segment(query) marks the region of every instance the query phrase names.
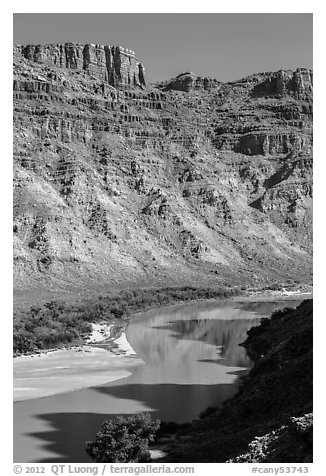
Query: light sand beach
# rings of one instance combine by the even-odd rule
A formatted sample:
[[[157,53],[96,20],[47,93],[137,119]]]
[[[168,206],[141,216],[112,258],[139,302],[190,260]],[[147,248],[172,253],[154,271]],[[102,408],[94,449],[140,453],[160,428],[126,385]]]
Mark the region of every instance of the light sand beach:
[[[89,387],[100,385],[129,376],[132,368],[143,363],[137,356],[127,340],[124,332],[116,339],[111,341],[110,349],[99,348],[88,344],[95,344],[106,343],[109,338],[112,326],[105,324],[93,324],[93,330],[87,341],[86,345],[67,349],[50,351],[32,355],[16,357],[13,364],[14,376],[14,401],[19,401],[43,397]]]
[[[103,341],[109,338],[110,338],[112,326],[105,323],[93,323],[92,326],[92,331],[90,335],[86,340],[85,343],[87,344],[99,342]]]
[[[251,294],[241,296],[235,296],[231,298],[232,301],[243,302],[253,302],[268,301],[270,302],[275,301],[298,300],[313,299],[313,291],[307,291],[295,290],[291,291],[283,290],[278,290],[274,291],[268,290],[266,291],[256,291]]]

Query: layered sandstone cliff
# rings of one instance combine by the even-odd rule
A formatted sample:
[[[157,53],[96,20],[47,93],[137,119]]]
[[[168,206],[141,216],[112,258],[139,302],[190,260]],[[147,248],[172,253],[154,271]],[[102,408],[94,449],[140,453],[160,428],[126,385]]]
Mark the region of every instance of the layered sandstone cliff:
[[[312,154],[312,71],[300,69],[294,72],[259,73],[235,82],[225,83],[188,74],[155,86],[146,85],[143,67],[132,52],[118,47],[66,44],[37,46],[16,46],[14,56],[14,232],[16,283],[21,287],[43,283],[55,286],[65,283],[78,286],[84,283],[146,283],[187,280],[193,282],[227,282],[242,285],[300,282],[311,280]]]
[[[118,46],[109,46],[90,44],[85,45],[72,43],[66,43],[64,44],[30,45],[24,46],[16,46],[15,49],[19,52],[27,59],[31,61],[45,64],[49,63],[61,68],[73,69],[79,72],[85,72],[101,81],[105,81],[113,86],[126,86],[130,87],[145,86],[145,74],[143,65],[136,59],[134,51]]]

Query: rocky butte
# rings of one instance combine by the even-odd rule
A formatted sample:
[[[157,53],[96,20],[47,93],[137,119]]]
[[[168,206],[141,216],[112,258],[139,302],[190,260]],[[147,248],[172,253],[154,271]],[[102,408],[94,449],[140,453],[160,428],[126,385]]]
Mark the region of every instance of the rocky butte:
[[[16,289],[95,288],[102,285],[120,286],[192,283],[219,283],[242,287],[251,286],[292,285],[311,282],[312,233],[312,71],[300,68],[295,71],[262,72],[239,80],[225,83],[186,72],[161,84],[147,84],[144,67],[133,51],[117,46],[66,44],[14,46],[14,260]]]
[[[133,51],[117,46],[107,46],[91,44],[84,45],[78,44],[67,43],[65,44],[35,45],[29,45],[16,48],[25,58],[34,62],[45,63],[49,62],[61,68],[71,69],[85,72],[113,86],[127,86],[131,87],[140,86],[145,86],[144,69],[143,65],[138,62]]]

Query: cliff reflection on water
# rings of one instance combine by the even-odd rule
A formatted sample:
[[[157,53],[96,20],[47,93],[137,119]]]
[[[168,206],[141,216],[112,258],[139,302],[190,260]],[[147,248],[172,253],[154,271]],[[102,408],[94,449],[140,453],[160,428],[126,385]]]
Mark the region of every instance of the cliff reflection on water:
[[[219,383],[217,366],[222,366],[221,373],[231,372],[222,367],[234,367],[234,371],[250,367],[250,362],[243,347],[238,345],[245,340],[249,328],[259,324],[261,317],[265,316],[285,305],[279,302],[262,303],[264,310],[259,313],[259,307],[255,306],[255,311],[251,311],[247,303],[244,310],[242,304],[229,303],[208,303],[205,310],[201,304],[191,307],[185,306],[163,313],[147,313],[140,319],[130,323],[127,332],[128,339],[137,354],[146,362],[146,366],[136,369],[134,377],[146,379],[147,383],[159,381],[185,383],[192,381],[198,383]],[[218,364],[213,366],[203,365],[203,363],[213,363]]]
[[[132,377],[145,383],[198,383],[213,384],[220,383],[230,383],[234,378],[228,376],[228,372],[242,370],[250,366],[250,362],[243,347],[238,344],[243,341],[249,328],[259,324],[260,318],[249,315],[247,319],[232,317],[224,309],[224,314],[228,314],[229,318],[223,319],[212,312],[215,316],[207,317],[203,311],[199,319],[189,315],[156,315],[149,325],[144,322],[132,323],[129,327],[127,337],[135,351],[146,363],[145,367],[137,368]],[[234,368],[226,370],[225,366]]]

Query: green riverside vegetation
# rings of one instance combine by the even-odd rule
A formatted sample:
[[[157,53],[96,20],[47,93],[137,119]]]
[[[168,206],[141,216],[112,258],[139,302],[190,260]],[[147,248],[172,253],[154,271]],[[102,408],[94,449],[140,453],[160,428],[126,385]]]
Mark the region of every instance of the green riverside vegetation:
[[[14,354],[17,355],[35,352],[46,349],[59,348],[65,345],[73,345],[82,344],[85,338],[91,331],[91,323],[107,321],[107,322],[124,324],[132,314],[153,307],[180,302],[203,299],[217,299],[230,297],[239,293],[240,291],[226,288],[222,289],[188,287],[133,290],[123,291],[115,295],[101,295],[89,300],[75,304],[53,301],[37,306],[33,306],[25,311],[21,311],[14,316],[13,334]]]

